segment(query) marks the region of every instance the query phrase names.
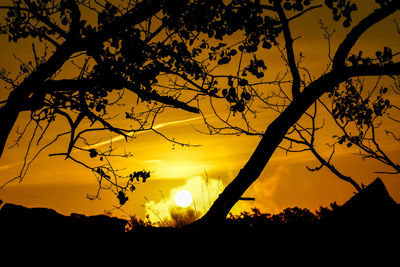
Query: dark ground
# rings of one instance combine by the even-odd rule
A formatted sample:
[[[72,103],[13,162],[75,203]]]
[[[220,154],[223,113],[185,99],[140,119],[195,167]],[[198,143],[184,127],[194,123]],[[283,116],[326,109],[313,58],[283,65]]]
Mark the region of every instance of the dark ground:
[[[315,213],[299,208],[289,208],[276,215],[262,213],[256,209],[251,212],[243,213],[239,216],[230,216],[224,223],[219,225],[159,228],[134,220],[132,230],[126,231],[127,221],[103,215],[87,216],[76,214],[65,216],[47,208],[29,208],[7,203],[2,205],[0,212],[0,241],[3,246],[16,251],[23,249],[63,252],[71,251],[80,252],[94,248],[97,252],[96,257],[108,255],[115,251],[122,255],[132,255],[139,256],[150,252],[155,258],[159,251],[174,253],[196,253],[200,255],[220,254],[224,251],[241,251],[238,255],[232,252],[229,257],[238,256],[245,251],[251,252],[260,249],[270,257],[285,252],[302,251],[307,254],[324,253],[333,258],[337,255],[348,254],[364,258],[376,254],[378,248],[389,252],[391,248],[400,252],[400,206],[389,195],[382,181],[378,178],[361,192],[355,195],[341,206],[332,203],[330,208],[322,208]],[[354,255],[356,249],[362,250],[362,255]]]

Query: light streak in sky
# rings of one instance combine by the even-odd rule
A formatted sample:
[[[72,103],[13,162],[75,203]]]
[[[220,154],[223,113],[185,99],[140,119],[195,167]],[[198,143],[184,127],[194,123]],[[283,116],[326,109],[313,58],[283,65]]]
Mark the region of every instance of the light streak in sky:
[[[156,130],[170,126],[172,126],[186,123],[202,119],[204,118],[200,116],[196,117],[182,120],[178,120],[162,123],[160,123],[152,127],[152,129]],[[108,140],[84,147],[84,149],[91,149],[96,148],[116,142],[120,141],[125,139],[125,137],[121,135],[118,135]],[[149,129],[149,130],[140,131],[135,133],[134,132],[127,134],[130,136],[143,134],[145,133],[153,131]]]

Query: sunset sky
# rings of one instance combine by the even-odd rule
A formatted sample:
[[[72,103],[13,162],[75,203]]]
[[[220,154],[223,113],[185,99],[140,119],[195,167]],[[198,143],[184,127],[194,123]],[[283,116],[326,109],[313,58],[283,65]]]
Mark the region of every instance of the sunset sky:
[[[114,194],[105,190],[100,192],[100,199],[89,200],[86,194],[97,194],[98,182],[91,172],[79,165],[62,157],[48,157],[49,154],[66,150],[64,138],[46,150],[34,161],[22,182],[14,181],[4,187],[0,192],[0,200],[30,207],[44,207],[51,208],[62,214],[79,213],[90,215],[100,214],[107,210],[118,216],[133,215],[143,218],[148,214],[153,221],[166,220],[174,210],[179,209],[173,201],[176,192],[183,189],[192,193],[193,201],[189,208],[199,215],[205,212],[225,186],[234,178],[253,152],[260,138],[256,136],[234,135],[206,135],[207,129],[201,116],[182,111],[169,109],[158,116],[154,128],[172,140],[197,146],[183,147],[172,143],[150,131],[137,133],[134,139],[128,142],[114,133],[106,133],[95,137],[96,143],[93,147],[104,149],[111,144],[120,151],[132,152],[132,158],[114,160],[115,168],[151,171],[151,176],[146,183],[138,184],[135,191],[128,195],[129,201],[120,210],[113,208],[119,204]],[[243,196],[254,197],[256,201],[241,201],[233,208],[235,213],[254,207],[260,208],[262,212],[277,213],[288,207],[296,206],[314,211],[335,201],[340,205],[352,196],[355,189],[349,184],[340,180],[325,168],[317,172],[310,172],[306,168],[320,165],[310,152],[288,153],[278,149],[260,177]],[[324,7],[309,12],[292,22],[292,34],[296,39],[294,46],[297,59],[300,51],[304,57],[301,63],[317,78],[324,72],[329,61],[327,43],[318,23],[320,19],[331,29],[337,29],[331,40],[333,53],[347,32],[340,24],[333,21],[328,10]],[[400,175],[377,174],[373,172],[388,169],[375,161],[360,159],[356,149],[348,149],[344,147],[337,147],[333,163],[343,173],[366,185],[373,181],[377,176],[381,177],[389,192],[396,202],[400,202]],[[397,32],[395,20],[400,23],[400,14],[398,12],[371,29],[361,38],[352,52],[356,54],[361,48],[368,55],[374,56],[376,51],[386,46],[391,47],[394,53],[400,52],[400,36]],[[0,185],[17,176],[22,166],[29,138],[25,137],[18,146],[5,151],[0,161]],[[32,57],[31,42],[9,44],[7,36],[0,35],[0,67],[14,72],[20,63],[13,55],[23,59]],[[339,134],[332,121],[321,113],[320,125],[324,119],[324,127],[318,134],[318,149],[327,158],[331,151],[326,144],[334,141],[332,135]],[[264,81],[286,72],[276,48],[274,48],[263,57],[269,67]],[[258,117],[249,119],[256,130],[263,131],[278,114],[272,111],[259,109]],[[400,156],[400,146],[381,130],[381,144],[384,149],[397,163]],[[353,25],[364,15],[371,11],[376,5],[373,0],[357,1],[359,9],[355,15]],[[25,113],[20,115],[6,147],[12,146],[17,137],[16,132],[24,127],[29,115]],[[65,121],[58,120],[51,129],[46,140],[51,140],[66,127]],[[219,123],[205,100],[201,105],[208,122]],[[0,82],[0,101],[6,97],[8,91],[4,89],[4,83]],[[391,102],[400,104],[400,96],[392,94]],[[400,134],[398,128],[385,120],[385,125]],[[124,116],[115,118],[116,123],[125,123]],[[367,86],[376,82],[376,78],[366,79]],[[226,103],[218,103],[218,108],[226,109]],[[133,96],[127,95],[127,102],[133,101]],[[237,69],[233,66],[223,71],[232,71]],[[0,9],[1,17],[5,11]]]

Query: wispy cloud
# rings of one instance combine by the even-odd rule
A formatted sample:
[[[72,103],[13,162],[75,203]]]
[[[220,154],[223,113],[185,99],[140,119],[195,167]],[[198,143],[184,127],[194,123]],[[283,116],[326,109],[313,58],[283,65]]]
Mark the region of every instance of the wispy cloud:
[[[23,164],[25,162],[23,161],[19,161],[19,162],[11,164],[7,164],[3,165],[0,166],[0,171],[3,171],[8,169],[15,168],[17,166],[19,166]]]
[[[141,164],[158,164],[164,161],[161,159],[150,159],[152,160],[147,160],[141,161]]]
[[[163,128],[191,122],[198,120],[200,120],[203,118],[200,116],[196,117],[182,120],[178,120],[162,123],[157,124],[152,128],[156,130]],[[101,142],[88,146],[87,146],[83,149],[91,149],[96,148],[123,140],[125,139],[125,137],[120,135],[118,135],[108,140]],[[140,131],[136,133],[129,133],[128,135],[130,136],[144,134],[152,131],[150,130],[143,130],[145,131]]]
[[[163,128],[169,126],[175,125],[182,124],[198,120],[202,119],[202,117],[200,116],[196,117],[182,120],[179,120],[168,122],[158,124],[153,127],[154,129],[158,129]]]

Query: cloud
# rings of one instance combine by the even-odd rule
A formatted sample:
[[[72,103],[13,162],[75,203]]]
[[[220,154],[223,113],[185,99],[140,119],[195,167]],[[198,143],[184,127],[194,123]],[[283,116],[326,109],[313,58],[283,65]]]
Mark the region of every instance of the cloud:
[[[270,213],[275,213],[280,212],[279,206],[275,201],[276,194],[278,189],[278,187],[281,183],[282,178],[288,173],[284,165],[279,165],[273,172],[270,176],[260,179],[255,183],[254,188],[254,193],[256,197],[257,201],[257,207],[264,211],[264,210]]]
[[[276,201],[276,197],[283,178],[287,172],[284,165],[279,165],[270,175],[266,176],[265,174],[259,177],[255,183],[244,194],[245,197],[254,197],[256,201],[238,201],[232,209],[230,213],[237,215],[244,211],[249,211],[250,209],[255,207],[259,209],[263,212],[267,212],[273,214],[279,213],[281,211],[280,206]]]
[[[3,171],[11,168],[15,168],[15,167],[23,164],[25,162],[23,161],[18,161],[20,162],[9,164],[1,165],[0,167],[0,171]]]
[[[153,126],[153,129],[157,130],[163,128],[176,125],[183,124],[202,119],[204,118],[200,116],[196,117],[190,118],[189,119],[170,121],[171,122],[160,123]],[[125,140],[125,136],[118,135],[108,140],[101,142],[88,146],[87,146],[83,149],[91,149],[96,148],[123,140]],[[150,130],[143,130],[145,131],[140,131],[136,133],[129,133],[128,136],[132,137],[133,135],[138,136],[136,135],[144,134],[152,131]]]
[[[189,223],[201,217],[209,208],[222,191],[223,187],[220,180],[206,177],[196,176],[188,179],[184,185],[171,189],[167,196],[163,196],[163,199],[158,202],[152,201],[147,201],[145,204],[145,212],[150,221],[161,226],[177,226]],[[174,201],[174,198],[177,192],[182,190],[187,190],[192,194],[193,200],[190,206],[183,208],[177,206]]]
[[[155,164],[159,164],[164,162],[164,160],[160,159],[149,159],[151,160],[147,160],[141,161],[141,164],[150,164],[148,165]]]
[[[276,190],[281,179],[281,175],[284,170],[284,166],[280,165],[274,172],[272,175],[259,181],[255,184],[255,194],[263,198],[269,198],[273,197]]]
[[[161,226],[174,226],[187,224],[199,218],[206,213],[215,200],[223,190],[225,186],[220,179],[209,178],[200,176],[195,176],[188,179],[184,185],[171,189],[159,202],[149,201],[145,204],[145,212],[150,221]],[[281,211],[280,206],[276,201],[276,195],[278,192],[280,184],[287,173],[287,171],[284,165],[280,165],[268,176],[264,176],[257,181],[243,196],[255,197],[255,201],[238,201],[231,211],[234,214],[239,214],[243,211],[256,207],[263,211],[274,214]],[[174,201],[175,194],[181,190],[186,190],[192,193],[193,199],[192,204],[186,208],[177,207]]]

